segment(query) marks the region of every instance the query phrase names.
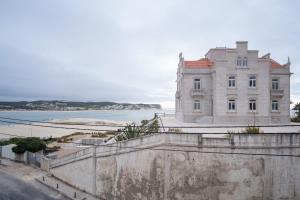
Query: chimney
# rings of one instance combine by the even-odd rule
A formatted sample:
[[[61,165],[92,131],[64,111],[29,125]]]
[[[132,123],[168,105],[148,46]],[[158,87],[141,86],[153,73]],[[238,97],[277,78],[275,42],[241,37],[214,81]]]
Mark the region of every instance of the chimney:
[[[248,49],[248,41],[236,41],[236,49],[239,51],[247,51]]]

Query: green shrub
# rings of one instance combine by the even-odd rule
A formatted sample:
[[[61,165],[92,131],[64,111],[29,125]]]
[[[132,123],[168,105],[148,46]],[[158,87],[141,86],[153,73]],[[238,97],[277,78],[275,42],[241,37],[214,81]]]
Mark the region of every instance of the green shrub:
[[[122,129],[122,133],[121,133],[116,136],[116,140],[119,141],[125,140],[138,137],[141,135],[141,129],[142,131],[141,127],[135,125],[137,124],[133,123],[131,124],[127,124],[123,130]]]
[[[296,122],[300,123],[300,117],[296,116],[298,117],[291,118],[291,122]]]
[[[3,141],[0,141],[0,146],[3,146],[11,144],[17,144],[18,142],[22,140],[22,138],[18,138],[14,137],[15,138],[11,138]]]
[[[11,144],[10,141],[11,140],[2,140],[4,141],[0,141],[0,146],[3,146]]]
[[[259,127],[257,127],[254,125],[248,125],[248,127],[246,127],[244,131],[241,132],[243,133],[252,134],[256,134],[260,133],[260,131]]]
[[[140,126],[137,126],[135,123],[127,124],[124,129],[119,129],[118,132],[121,132],[117,134],[115,138],[118,141],[120,141],[138,137],[154,133],[158,133],[159,131],[160,126],[159,123],[158,118],[156,115],[153,119],[149,120],[142,120]]]
[[[296,113],[296,117],[294,117],[299,119],[300,117],[300,103],[296,103],[293,108],[294,111],[295,109]],[[295,121],[298,122],[300,121]]]
[[[39,151],[42,150],[46,149],[46,143],[42,140],[40,138],[34,137],[30,137],[26,138],[18,138],[15,140],[14,141],[17,146],[13,147],[12,150],[13,152],[18,154],[23,153],[26,151],[28,151],[34,153]]]

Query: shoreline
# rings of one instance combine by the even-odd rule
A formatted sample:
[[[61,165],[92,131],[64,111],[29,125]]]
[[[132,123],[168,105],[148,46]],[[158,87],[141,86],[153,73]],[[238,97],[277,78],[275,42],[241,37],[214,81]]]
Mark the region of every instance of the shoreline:
[[[75,128],[73,129],[54,128],[48,127],[43,127],[27,125],[17,124],[0,124],[0,133],[5,133],[0,135],[0,140],[9,138],[14,137],[41,137],[39,138],[60,137],[65,136],[77,132],[87,133],[98,132],[106,132],[101,130],[113,131],[118,129],[118,127],[109,127],[109,125],[121,125],[126,125],[127,122],[123,121],[111,120],[105,120],[81,118],[72,118],[68,119],[60,119],[50,120],[47,122],[57,122],[59,123],[50,125],[54,127],[58,127]],[[108,125],[107,127],[95,127],[95,125],[102,125]],[[73,125],[70,123],[78,123],[79,121],[83,125]],[[95,129],[93,130],[75,130],[77,129]],[[35,125],[40,125],[40,123],[32,123]],[[5,134],[10,134],[15,136],[3,135]]]

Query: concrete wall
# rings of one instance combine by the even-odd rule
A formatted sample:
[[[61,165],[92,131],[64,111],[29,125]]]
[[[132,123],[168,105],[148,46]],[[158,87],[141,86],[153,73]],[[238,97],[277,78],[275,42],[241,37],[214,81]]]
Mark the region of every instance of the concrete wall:
[[[6,145],[1,147],[2,151],[1,152],[1,156],[5,158],[12,159],[10,160],[15,160],[16,156],[14,152],[12,152],[12,148],[17,145],[13,144],[9,144],[11,145]]]
[[[105,199],[173,199],[186,199],[193,200],[204,199],[217,200],[226,199],[253,200],[300,199],[300,157],[278,156],[276,155],[300,155],[300,135],[293,134],[251,135],[242,134],[236,135],[229,139],[221,138],[203,138],[197,134],[158,134],[118,143],[107,147],[100,146],[95,149],[95,163],[90,156],[80,160],[74,157],[74,161],[56,163],[56,167],[49,169],[55,176],[69,183]]]
[[[27,152],[26,152],[22,154],[15,154],[12,150],[13,147],[17,145],[14,144],[9,144],[11,145],[7,145],[0,147],[2,149],[1,151],[1,155],[2,157],[21,162],[26,162],[27,160]]]
[[[94,177],[94,164],[93,166],[94,158],[92,157],[93,153],[93,148],[88,148],[58,159],[50,160],[49,167],[51,173],[61,180],[90,193],[94,193],[94,181],[93,183]],[[43,168],[48,168],[48,167],[44,165],[48,164],[45,161],[43,164]]]

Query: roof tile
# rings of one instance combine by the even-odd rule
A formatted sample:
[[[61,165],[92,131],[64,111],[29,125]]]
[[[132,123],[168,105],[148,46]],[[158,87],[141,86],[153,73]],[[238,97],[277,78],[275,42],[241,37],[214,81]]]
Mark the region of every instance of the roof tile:
[[[214,63],[210,60],[207,58],[203,58],[195,61],[184,61],[184,64],[185,68],[196,68],[194,69],[203,68],[211,68]]]
[[[280,64],[276,61],[270,58],[271,68],[280,68],[284,66]]]

